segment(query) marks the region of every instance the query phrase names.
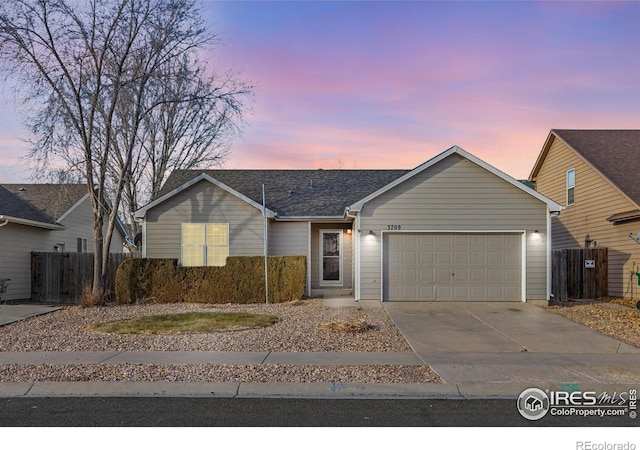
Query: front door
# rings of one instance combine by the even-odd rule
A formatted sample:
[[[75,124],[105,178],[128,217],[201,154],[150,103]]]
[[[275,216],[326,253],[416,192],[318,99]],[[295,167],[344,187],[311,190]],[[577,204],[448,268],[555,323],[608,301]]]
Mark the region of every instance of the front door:
[[[320,230],[320,284],[324,286],[335,285],[342,285],[342,230]]]

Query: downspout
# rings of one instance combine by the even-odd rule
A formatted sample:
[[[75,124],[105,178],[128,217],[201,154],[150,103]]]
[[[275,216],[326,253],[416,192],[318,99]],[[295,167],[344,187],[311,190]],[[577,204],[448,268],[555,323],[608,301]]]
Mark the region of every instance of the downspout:
[[[349,218],[353,218],[352,226],[354,227],[352,234],[352,238],[355,244],[354,249],[355,254],[353,260],[354,283],[353,290],[355,302],[358,302],[360,298],[360,244],[359,215],[356,213],[352,213],[348,206],[345,211],[345,216]]]
[[[265,299],[267,305],[269,302],[269,297],[268,274],[268,224],[266,210],[266,201],[265,186],[263,183],[262,187],[263,205],[264,229],[264,255],[265,277]]]
[[[311,268],[312,254],[312,244],[311,240],[312,228],[312,222],[308,220],[307,231],[307,295],[310,299],[312,296],[312,272]]]
[[[9,220],[7,219],[5,219],[4,215],[0,215],[0,221],[4,220],[4,223],[0,223],[0,228],[8,224],[9,222]]]

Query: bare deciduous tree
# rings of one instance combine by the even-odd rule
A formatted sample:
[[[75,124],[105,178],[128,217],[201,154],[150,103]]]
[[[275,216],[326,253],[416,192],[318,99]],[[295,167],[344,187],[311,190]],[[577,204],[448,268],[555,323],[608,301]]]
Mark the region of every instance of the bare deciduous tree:
[[[30,156],[44,169],[53,160],[63,160],[68,167],[80,172],[86,180],[92,204],[95,248],[93,295],[102,298],[105,292],[109,248],[121,199],[129,193],[127,185],[144,165],[149,154],[157,155],[157,148],[148,144],[154,137],[146,127],[155,113],[190,98],[189,94],[179,102],[162,93],[163,88],[178,84],[190,66],[183,63],[197,60],[197,52],[212,42],[213,36],[205,30],[197,4],[191,0],[16,0],[0,3],[0,59],[11,74],[19,77],[19,89],[34,110],[29,123],[35,138]]]
[[[164,100],[159,106],[149,110],[141,122],[138,135],[139,148],[136,161],[130,166],[124,193],[122,209],[132,227],[133,234],[137,231],[133,213],[152,197],[156,196],[169,173],[176,169],[192,169],[222,164],[227,156],[230,140],[239,131],[246,99],[251,96],[251,87],[239,81],[230,73],[219,79],[214,76],[205,76],[205,65],[184,58],[168,68],[168,74],[158,76],[161,81],[149,89],[149,97]],[[124,168],[117,167],[116,172]]]

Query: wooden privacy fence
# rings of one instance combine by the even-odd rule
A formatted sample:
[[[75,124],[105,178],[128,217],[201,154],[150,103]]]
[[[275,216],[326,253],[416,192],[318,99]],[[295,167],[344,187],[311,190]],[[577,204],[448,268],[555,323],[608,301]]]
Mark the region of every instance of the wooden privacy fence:
[[[91,285],[93,278],[93,253],[85,253],[31,252],[31,301],[44,303],[77,304],[83,288],[87,284]],[[115,283],[115,276],[118,265],[125,259],[131,256],[127,254],[109,254],[109,272],[106,291],[113,294]]]
[[[583,249],[579,248],[577,249],[569,249],[553,250],[552,255],[552,288],[553,300],[557,302],[565,301],[569,299],[593,299],[606,297],[608,293],[608,248]]]

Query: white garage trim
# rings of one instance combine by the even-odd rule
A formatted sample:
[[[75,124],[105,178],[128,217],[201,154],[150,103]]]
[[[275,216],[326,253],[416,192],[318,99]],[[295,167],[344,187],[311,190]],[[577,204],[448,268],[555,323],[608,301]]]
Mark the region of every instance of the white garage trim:
[[[552,262],[552,251],[551,214],[548,208],[547,210],[546,221],[546,230],[547,260],[547,280],[546,299],[548,302],[551,298],[551,294]]]
[[[525,230],[381,230],[381,240],[380,244],[381,250],[381,254],[380,267],[381,265],[380,278],[381,287],[380,294],[380,301],[384,303],[384,291],[385,293],[384,278],[385,254],[384,252],[386,235],[393,234],[413,233],[414,234],[515,234],[519,234],[521,243],[521,302],[526,302],[526,249],[527,243]],[[550,286],[548,281],[547,286]]]

